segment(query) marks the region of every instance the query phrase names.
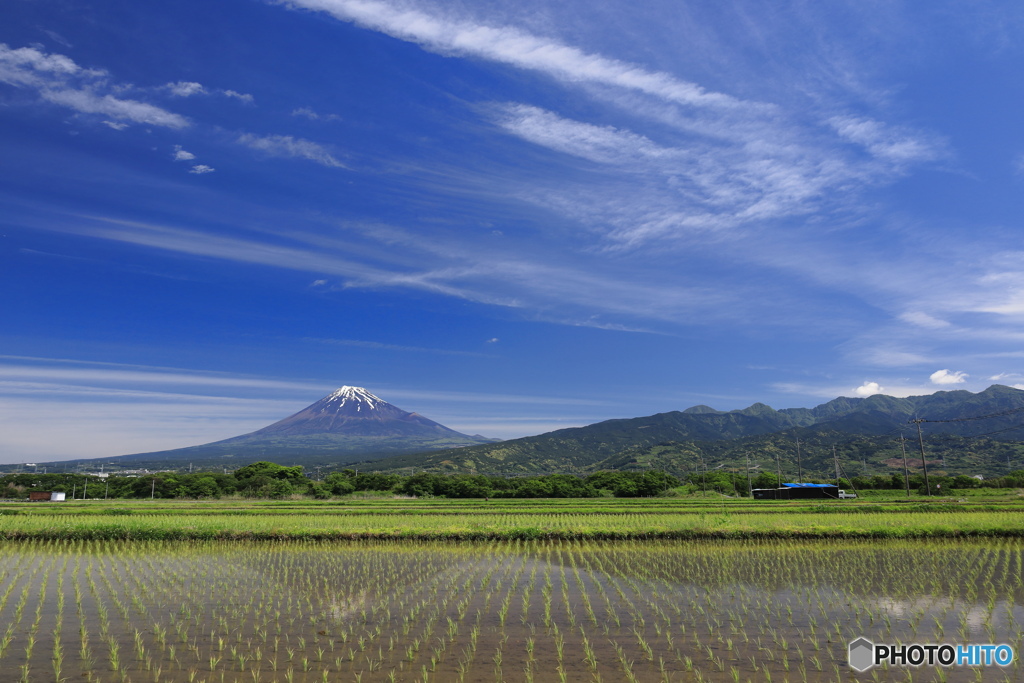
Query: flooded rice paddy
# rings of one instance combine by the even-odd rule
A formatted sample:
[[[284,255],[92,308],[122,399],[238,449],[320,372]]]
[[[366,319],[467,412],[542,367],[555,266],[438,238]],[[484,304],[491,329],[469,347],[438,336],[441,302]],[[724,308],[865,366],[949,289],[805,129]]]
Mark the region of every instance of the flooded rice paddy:
[[[858,675],[847,665],[847,643],[861,635],[876,643],[1008,643],[1019,654],[1024,634],[1023,540],[970,541],[687,541],[357,542],[172,542],[50,541],[0,542],[0,681],[77,681],[301,683],[344,681],[716,681],[1021,681],[1024,673],[1018,662],[1008,667],[880,667]]]

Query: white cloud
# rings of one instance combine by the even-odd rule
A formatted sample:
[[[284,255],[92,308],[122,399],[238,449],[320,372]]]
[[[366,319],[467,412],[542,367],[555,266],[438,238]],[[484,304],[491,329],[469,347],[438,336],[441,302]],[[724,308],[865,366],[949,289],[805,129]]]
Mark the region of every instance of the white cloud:
[[[298,116],[306,118],[312,121],[324,120],[327,121],[340,120],[341,117],[335,114],[321,114],[307,107],[295,108],[291,113],[292,116]]]
[[[632,161],[671,160],[678,162],[686,160],[690,155],[684,150],[663,148],[644,136],[609,126],[598,126],[563,118],[552,112],[524,104],[509,104],[499,108],[497,122],[506,130],[536,144],[601,163],[627,163]]]
[[[5,362],[0,363],[0,381],[4,392],[24,393],[24,385],[60,383],[62,392],[69,387],[78,387],[82,390],[108,391],[113,389],[139,391],[169,391],[168,387],[188,387],[190,391],[197,392],[207,387],[221,392],[228,388],[267,391],[281,391],[314,392],[332,387],[324,385],[250,376],[198,371],[188,369],[111,363],[98,363],[72,359],[28,357],[0,355]]]
[[[196,95],[206,94],[206,89],[200,83],[179,81],[175,83],[167,83],[164,87],[170,91],[172,95],[180,97],[188,97]]]
[[[43,33],[44,33],[54,41],[67,48],[71,48],[74,46],[69,41],[60,34],[54,31],[47,29],[42,29]]]
[[[712,91],[672,75],[594,53],[511,26],[459,18],[454,13],[370,0],[287,0],[294,6],[326,12],[340,19],[405,40],[442,54],[482,58],[545,74],[592,97],[609,100],[629,116],[650,118],[685,138],[673,146],[658,145],[649,138],[624,129],[573,121],[528,105],[507,105],[497,118],[499,125],[531,142],[607,165],[606,177],[573,186],[557,168],[517,194],[519,198],[539,203],[603,232],[616,244],[630,246],[654,239],[811,213],[831,204],[851,205],[850,195],[880,179],[899,173],[911,162],[930,161],[942,155],[942,144],[922,133],[872,120],[847,116],[809,118],[806,111],[786,111],[776,105]],[[835,144],[837,134],[868,148],[873,158],[866,160]]]
[[[552,173],[547,182],[523,189],[518,196],[554,209],[596,229],[614,244],[632,246],[657,238],[680,238],[699,231],[715,231],[785,217],[806,214],[826,204],[830,189],[864,184],[859,172],[826,148],[784,141],[793,133],[766,119],[760,132],[763,139],[722,140],[713,133],[687,133],[685,141],[675,146],[666,146],[628,130],[572,120],[530,105],[508,104],[492,108],[497,125],[532,143],[599,164],[591,176],[573,185],[562,173]]]
[[[930,380],[933,384],[946,385],[964,383],[969,375],[963,372],[952,372],[946,368],[935,372],[930,375]]]
[[[582,264],[568,262],[562,254],[545,258],[533,251],[517,255],[505,245],[496,248],[480,249],[438,236],[428,239],[385,226],[367,227],[369,237],[381,239],[379,248],[361,242],[334,240],[296,230],[266,240],[265,235],[225,236],[202,231],[104,217],[77,215],[74,222],[40,227],[194,255],[269,266],[344,278],[340,285],[351,288],[403,288],[420,290],[487,304],[521,309],[551,322],[599,328],[649,332],[605,316],[666,321],[721,316],[747,316],[745,302],[717,289],[666,284],[661,278],[636,278],[627,273],[613,274],[606,269],[595,271]]]
[[[886,396],[901,398],[934,394],[941,390],[934,387],[896,384],[886,382],[886,386],[881,386],[876,382],[866,381],[861,385],[852,389],[847,386],[806,384],[791,382],[784,382],[774,383],[772,387],[781,392],[827,399],[833,399],[840,396],[865,397],[881,393]]]
[[[179,82],[168,83],[161,88],[168,91],[175,97],[190,97],[200,95],[220,94],[226,97],[237,99],[247,103],[252,103],[254,99],[252,95],[238,92],[230,89],[217,89],[211,90],[196,82],[179,81]]]
[[[494,343],[498,343],[499,341],[499,339],[495,337],[487,340],[486,343],[492,344]]]
[[[122,125],[126,121],[172,128],[185,128],[189,123],[184,117],[148,103],[118,97],[105,91],[117,92],[117,87],[110,85],[107,71],[82,68],[66,56],[45,53],[34,48],[12,49],[0,42],[0,82],[37,91],[43,100],[86,114],[99,114],[119,120],[105,124]]]
[[[590,83],[619,87],[655,96],[671,102],[699,107],[730,108],[744,104],[729,95],[707,91],[698,85],[674,77],[668,73],[651,71],[637,65],[586,52],[575,47],[507,26],[500,27],[434,16],[418,10],[369,0],[289,0],[291,5],[327,12],[342,20],[352,22],[443,54],[469,55],[544,73],[553,78],[571,83]]]
[[[478,357],[493,357],[486,354],[477,352],[447,349],[443,349],[393,344],[368,340],[340,339],[306,338],[306,341],[333,345],[392,351],[425,353],[441,355]]]
[[[230,89],[221,91],[223,95],[228,97],[237,99],[243,102],[251,104],[254,100],[253,96],[251,94],[241,93]]]
[[[895,164],[938,160],[946,155],[945,146],[942,141],[930,138],[924,134],[904,128],[888,126],[879,121],[851,116],[837,116],[829,119],[828,123],[844,138],[863,147],[873,156]]]
[[[189,152],[184,150],[180,145],[175,145],[174,152],[173,161],[187,161],[195,159],[195,155]]]
[[[112,456],[200,444],[252,431],[292,413],[333,387],[255,377],[106,363],[88,363],[72,360],[5,357],[14,363],[0,363],[0,463]],[[276,399],[262,398],[271,393]]]
[[[189,172],[193,174],[205,174],[210,173],[215,171],[215,169],[207,165],[203,164],[196,164],[198,165],[193,165]]]
[[[1003,372],[989,377],[988,379],[991,381],[1001,381],[1007,379],[1011,379],[1021,377],[1020,373],[1007,373]]]
[[[125,123],[119,122],[107,121],[103,121],[103,124],[115,130],[120,131],[125,129],[129,127],[129,125]]]
[[[324,146],[304,139],[281,135],[274,135],[261,137],[251,134],[242,134],[236,142],[273,156],[307,159],[328,167],[345,168],[345,165],[332,156]]]
[[[874,366],[895,367],[926,364],[932,362],[929,357],[920,353],[882,347],[871,347],[857,351],[852,354],[857,360]]]
[[[0,42],[0,81],[17,86],[33,86],[40,87],[55,79],[77,75],[92,77],[101,77],[106,75],[104,71],[84,70],[68,57],[57,54],[48,54],[31,47],[12,49],[6,44]]]
[[[917,311],[900,314],[900,319],[916,326],[928,329],[941,329],[951,327],[951,322],[936,318],[926,313]]]
[[[40,94],[45,100],[68,107],[82,113],[93,114],[100,114],[134,122],[173,128],[184,128],[189,124],[185,118],[156,106],[135,100],[121,99],[108,94],[100,95],[88,88],[78,89],[65,88],[61,89],[43,90]]]
[[[877,394],[885,394],[885,389],[876,382],[870,381],[865,381],[862,385],[854,389],[853,392],[857,397],[865,397]]]
[[[36,397],[0,397],[0,462],[51,461],[84,458],[100,458],[198,445],[254,431],[302,407],[301,402],[221,397],[179,396],[171,400],[161,395],[141,395],[119,398],[116,406],[111,405],[112,398],[75,396],[63,397],[45,392]]]

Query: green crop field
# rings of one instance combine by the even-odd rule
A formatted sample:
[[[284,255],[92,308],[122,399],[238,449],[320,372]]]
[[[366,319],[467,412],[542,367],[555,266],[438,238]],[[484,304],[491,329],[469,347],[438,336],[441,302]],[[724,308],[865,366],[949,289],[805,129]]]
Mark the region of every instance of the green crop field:
[[[116,501],[76,501],[64,503],[8,504],[0,506],[0,538],[206,539],[251,538],[283,539],[290,538],[348,539],[359,538],[466,539],[564,538],[569,539],[804,537],[944,537],[1024,535],[1024,505],[1020,499],[997,501],[964,498],[964,502],[852,501],[778,501],[685,499],[483,500],[398,499],[388,498],[327,502],[305,501]]]

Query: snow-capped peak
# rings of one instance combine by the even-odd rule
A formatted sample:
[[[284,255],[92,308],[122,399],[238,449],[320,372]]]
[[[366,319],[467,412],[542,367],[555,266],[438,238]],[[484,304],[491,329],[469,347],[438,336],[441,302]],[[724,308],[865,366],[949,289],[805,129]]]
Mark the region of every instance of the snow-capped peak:
[[[354,403],[357,411],[361,412],[364,405],[370,410],[375,410],[381,405],[386,404],[383,400],[361,387],[354,387],[345,385],[338,389],[327,397],[327,402],[335,404],[340,408],[350,402]]]

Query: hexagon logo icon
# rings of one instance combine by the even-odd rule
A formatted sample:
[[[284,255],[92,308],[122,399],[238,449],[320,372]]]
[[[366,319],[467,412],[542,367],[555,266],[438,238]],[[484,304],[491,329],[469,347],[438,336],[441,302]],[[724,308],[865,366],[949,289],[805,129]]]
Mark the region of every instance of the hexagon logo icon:
[[[861,637],[848,643],[848,662],[850,666],[858,672],[862,672],[874,665],[874,644],[863,637]]]

